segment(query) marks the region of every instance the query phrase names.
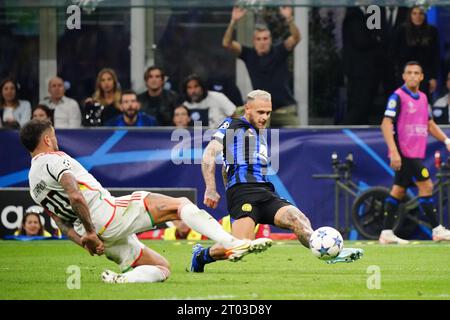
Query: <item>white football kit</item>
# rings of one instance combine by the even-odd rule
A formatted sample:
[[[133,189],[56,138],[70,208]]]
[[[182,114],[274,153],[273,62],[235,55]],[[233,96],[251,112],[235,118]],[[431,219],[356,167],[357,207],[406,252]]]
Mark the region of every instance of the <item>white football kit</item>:
[[[104,241],[105,249],[105,255],[111,260],[119,264],[122,271],[130,269],[141,255],[144,247],[135,234],[144,231],[152,229],[154,225],[151,213],[147,210],[144,199],[149,193],[144,191],[136,191],[130,195],[119,197],[114,197],[77,161],[63,152],[51,152],[36,155],[32,160],[29,176],[30,194],[34,201],[48,211],[62,219],[73,224],[76,232],[81,236],[85,233],[84,226],[72,208],[67,194],[59,182],[64,174],[69,173],[74,176],[88,205],[92,222],[99,237]]]

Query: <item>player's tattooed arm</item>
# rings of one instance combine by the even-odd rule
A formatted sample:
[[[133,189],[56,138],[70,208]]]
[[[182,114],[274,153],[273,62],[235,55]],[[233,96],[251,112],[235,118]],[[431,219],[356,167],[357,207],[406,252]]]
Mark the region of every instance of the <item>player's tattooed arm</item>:
[[[206,187],[205,191],[204,202],[205,205],[212,208],[216,208],[220,199],[220,195],[218,194],[216,189],[215,172],[216,165],[215,162],[217,155],[222,151],[223,147],[221,143],[216,140],[212,140],[207,146],[204,153],[202,160],[202,172]]]
[[[88,205],[79,188],[79,186],[74,176],[69,172],[65,172],[62,176],[59,182],[66,192],[69,198],[70,203],[73,210],[81,221],[85,229],[86,234],[81,237],[81,242],[83,247],[87,249],[91,255],[97,254],[100,255],[104,253],[104,244],[98,237],[92,222],[90,214]]]
[[[74,176],[70,173],[64,173],[60,180],[61,185],[67,193],[69,198],[70,203],[73,210],[77,215],[80,219],[87,233],[95,232],[95,229],[92,223],[87,203],[82,194],[79,188],[79,186]]]
[[[72,241],[82,247],[83,247],[81,240],[81,238],[75,231],[72,223],[63,220],[57,216],[51,213],[50,214],[50,215],[57,225],[60,231],[67,237]]]

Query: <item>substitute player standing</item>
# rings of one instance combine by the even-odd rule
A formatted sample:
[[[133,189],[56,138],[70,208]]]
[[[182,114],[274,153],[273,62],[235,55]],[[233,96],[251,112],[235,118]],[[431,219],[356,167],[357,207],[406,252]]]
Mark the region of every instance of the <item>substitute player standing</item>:
[[[309,220],[301,211],[286,200],[279,197],[266,175],[270,165],[267,151],[268,147],[266,138],[261,130],[265,128],[272,110],[271,96],[267,91],[255,90],[248,94],[244,117],[236,118],[227,118],[213,136],[213,140],[208,145],[205,150],[202,162],[202,171],[206,186],[204,198],[204,204],[211,208],[216,208],[221,196],[216,192],[215,171],[215,162],[216,156],[223,152],[223,156],[225,167],[226,193],[228,208],[231,217],[236,220],[232,223],[232,234],[239,239],[255,239],[254,231],[256,223],[268,224],[293,231],[303,246],[309,248],[309,240],[313,231]],[[207,249],[198,244],[194,246],[191,267],[191,272],[203,272],[205,264],[226,258],[225,249],[219,243]],[[363,250],[347,248],[343,250],[339,256],[335,258],[334,262],[344,261],[349,262],[360,258]]]
[[[34,201],[42,206],[54,220],[62,232],[72,241],[88,250],[91,255],[104,253],[106,257],[119,265],[122,273],[118,274],[108,270],[102,273],[103,281],[111,283],[136,282],[157,282],[166,280],[170,273],[168,261],[158,253],[147,247],[138,240],[136,233],[152,229],[155,225],[170,220],[181,219],[191,228],[218,242],[226,248],[227,259],[237,261],[250,252],[258,252],[267,249],[271,244],[271,239],[240,240],[228,234],[215,219],[205,211],[200,209],[186,198],[174,198],[159,194],[142,191],[133,192],[130,196],[114,197],[90,174],[83,168],[79,162],[59,150],[54,128],[49,121],[30,120],[20,131],[21,142],[31,154],[32,158],[29,176],[30,193]]]
[[[419,191],[419,203],[423,211],[429,218],[432,229],[432,237],[434,241],[450,240],[450,232],[438,223],[436,211],[432,196],[433,186],[428,170],[422,162],[425,157],[428,133],[444,143],[450,152],[450,140],[446,135],[437,125],[432,118],[427,98],[425,94],[418,89],[424,78],[422,67],[417,61],[411,61],[405,65],[403,75],[404,85],[398,89],[390,96],[381,126],[381,129],[389,151],[390,165],[395,171],[394,183],[390,195],[385,202],[383,228],[378,241],[383,244],[408,244],[408,240],[402,239],[395,235],[392,229],[398,217],[397,212],[400,201],[405,197],[406,189],[415,183]]]

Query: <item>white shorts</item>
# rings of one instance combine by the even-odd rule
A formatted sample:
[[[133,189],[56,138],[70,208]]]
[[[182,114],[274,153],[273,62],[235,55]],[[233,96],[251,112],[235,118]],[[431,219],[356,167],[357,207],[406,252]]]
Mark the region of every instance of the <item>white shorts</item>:
[[[137,191],[129,195],[116,198],[112,197],[105,199],[91,212],[92,220],[99,236],[104,241],[105,249],[105,254],[107,258],[119,264],[122,271],[130,269],[142,254],[145,245],[138,240],[136,233],[149,230],[154,227],[153,218],[147,209],[143,199],[150,193],[143,191]],[[85,232],[83,226],[79,223],[75,225],[75,229],[81,236]]]

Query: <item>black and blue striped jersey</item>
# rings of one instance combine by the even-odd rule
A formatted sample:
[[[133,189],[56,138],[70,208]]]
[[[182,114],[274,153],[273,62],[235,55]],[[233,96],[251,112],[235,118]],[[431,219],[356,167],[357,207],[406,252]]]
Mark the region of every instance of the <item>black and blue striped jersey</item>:
[[[268,147],[266,130],[257,130],[243,117],[238,118],[226,118],[212,137],[223,144],[223,159],[227,175],[227,181],[226,190],[237,184],[246,183],[270,183],[266,177],[270,162],[268,155]]]

